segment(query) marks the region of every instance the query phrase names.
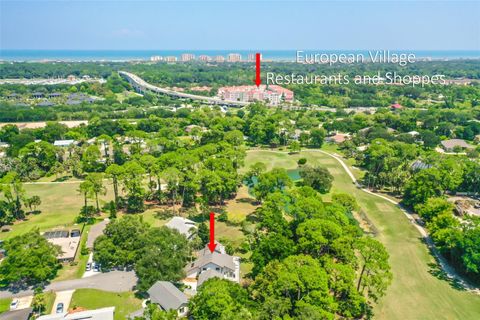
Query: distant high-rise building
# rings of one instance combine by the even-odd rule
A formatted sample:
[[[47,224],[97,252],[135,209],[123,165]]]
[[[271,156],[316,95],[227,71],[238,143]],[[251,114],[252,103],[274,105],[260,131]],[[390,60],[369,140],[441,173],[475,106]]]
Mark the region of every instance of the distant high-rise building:
[[[250,53],[248,56],[248,60],[249,62],[253,62],[256,61],[256,53]],[[260,60],[262,60],[262,56],[260,53]]]
[[[242,58],[240,54],[236,53],[230,53],[229,55],[228,53],[227,60],[229,62],[241,62],[242,60]]]
[[[225,62],[225,57],[223,56],[216,56],[215,59],[216,62]]]
[[[200,55],[199,58],[200,61],[207,62],[211,61],[213,59],[210,56],[206,55]]]
[[[164,59],[164,61],[169,62],[175,62],[177,61],[177,57],[175,56],[166,56]]]
[[[181,60],[182,62],[186,62],[191,61],[195,59],[195,55],[190,53],[183,53],[181,56]]]
[[[150,59],[150,61],[155,62],[161,61],[164,59],[160,56],[151,56]]]

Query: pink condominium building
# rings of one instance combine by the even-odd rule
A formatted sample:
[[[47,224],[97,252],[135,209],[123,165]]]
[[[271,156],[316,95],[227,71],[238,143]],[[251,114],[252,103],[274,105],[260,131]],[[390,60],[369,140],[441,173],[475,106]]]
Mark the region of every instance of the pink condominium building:
[[[294,94],[292,91],[277,85],[269,85],[268,87],[265,85],[261,85],[257,88],[256,86],[239,86],[223,87],[219,88],[218,93],[218,97],[225,100],[229,100],[247,102],[260,101],[264,101],[268,103],[273,105],[277,105],[283,102],[292,102],[294,98]]]

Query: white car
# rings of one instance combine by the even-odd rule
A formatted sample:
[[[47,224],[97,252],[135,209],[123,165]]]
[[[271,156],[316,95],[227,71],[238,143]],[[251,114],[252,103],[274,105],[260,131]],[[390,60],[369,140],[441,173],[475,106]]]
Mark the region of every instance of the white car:
[[[17,299],[16,299],[12,301],[10,305],[10,310],[14,310],[17,309],[19,304],[19,300]]]

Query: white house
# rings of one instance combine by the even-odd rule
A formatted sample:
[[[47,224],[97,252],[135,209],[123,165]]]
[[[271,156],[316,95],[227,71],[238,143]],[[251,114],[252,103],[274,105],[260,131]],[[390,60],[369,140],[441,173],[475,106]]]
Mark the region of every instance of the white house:
[[[195,234],[195,232],[197,228],[194,221],[178,216],[176,216],[167,222],[165,226],[169,227],[169,228],[177,230],[182,234],[188,239],[192,239]]]

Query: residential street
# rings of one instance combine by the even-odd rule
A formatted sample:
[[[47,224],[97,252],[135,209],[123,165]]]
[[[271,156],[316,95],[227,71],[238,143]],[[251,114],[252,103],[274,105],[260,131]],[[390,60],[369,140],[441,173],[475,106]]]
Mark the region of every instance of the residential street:
[[[136,274],[132,271],[127,272],[123,271],[110,271],[112,272],[103,273],[85,278],[56,282],[50,284],[45,287],[44,291],[56,291],[54,292],[79,289],[89,288],[92,289],[96,289],[113,292],[123,292],[132,290],[137,280]],[[14,293],[9,291],[0,291],[0,299],[15,297],[21,297],[31,295],[33,295],[33,290],[25,290]]]

